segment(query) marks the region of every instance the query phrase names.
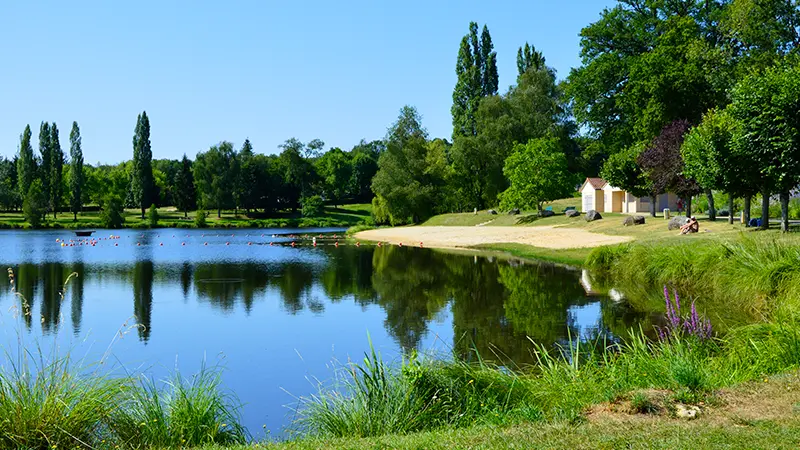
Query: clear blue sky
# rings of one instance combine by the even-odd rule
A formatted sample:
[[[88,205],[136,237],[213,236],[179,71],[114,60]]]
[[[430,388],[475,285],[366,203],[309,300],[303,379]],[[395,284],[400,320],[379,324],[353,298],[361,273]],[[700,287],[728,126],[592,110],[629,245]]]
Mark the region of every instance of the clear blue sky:
[[[191,157],[219,141],[230,140],[238,147],[249,136],[257,152],[274,153],[281,142],[293,136],[304,142],[320,137],[329,146],[349,149],[361,139],[381,138],[404,104],[416,105],[432,138],[451,135],[451,95],[455,80],[454,68],[459,43],[471,20],[488,25],[498,54],[501,93],[516,79],[516,49],[527,40],[540,49],[562,79],[579,61],[578,33],[582,27],[597,19],[603,8],[616,3],[612,0],[512,1],[297,1],[125,1],[8,1],[0,5],[0,53],[4,67],[0,75],[0,155],[11,156],[18,150],[19,136],[27,123],[32,124],[35,149],[40,121],[57,121],[65,151],[72,120],[77,120],[82,130],[84,155],[87,163],[115,163],[132,157],[131,141],[137,114],[146,109],[151,121],[151,136],[154,158],[178,158],[185,152]]]

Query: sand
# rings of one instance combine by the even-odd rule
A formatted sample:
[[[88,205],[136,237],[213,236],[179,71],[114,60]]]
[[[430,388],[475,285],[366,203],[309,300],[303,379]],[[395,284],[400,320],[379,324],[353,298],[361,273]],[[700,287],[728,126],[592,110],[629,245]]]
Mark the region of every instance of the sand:
[[[434,226],[430,227],[414,226],[416,227],[384,228],[359,232],[355,236],[358,240],[377,241],[416,246],[422,242],[425,247],[440,248],[462,248],[484,244],[516,243],[551,249],[587,248],[626,242],[633,239],[627,236],[612,236],[594,233],[580,229],[555,226],[515,227]]]

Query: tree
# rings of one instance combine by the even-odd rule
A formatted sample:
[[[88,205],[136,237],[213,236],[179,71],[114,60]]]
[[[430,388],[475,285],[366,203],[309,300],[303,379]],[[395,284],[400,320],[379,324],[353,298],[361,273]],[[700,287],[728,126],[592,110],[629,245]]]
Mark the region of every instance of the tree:
[[[453,137],[460,136],[474,136],[477,132],[475,115],[481,98],[497,94],[498,88],[498,76],[496,62],[496,57],[488,28],[484,26],[480,41],[478,37],[478,24],[472,21],[469,26],[469,33],[462,38],[458,54],[456,66],[457,82],[453,92],[453,104],[451,110],[454,128]]]
[[[368,143],[363,140],[350,151],[352,162],[352,172],[350,184],[350,194],[355,200],[363,202],[369,202],[373,197],[373,193],[371,189],[372,180],[378,170],[378,160],[385,147],[383,141],[373,141]]]
[[[684,120],[678,120],[664,127],[660,135],[655,138],[639,157],[638,162],[651,181],[654,194],[666,192],[672,192],[687,201],[686,212],[687,216],[691,215],[691,197],[700,193],[700,187],[696,180],[684,175],[684,164],[681,154],[681,148],[684,138],[690,127],[688,122]]]
[[[648,178],[647,174],[638,163],[640,156],[645,150],[645,145],[633,145],[625,149],[609,156],[602,169],[600,174],[604,180],[613,186],[623,189],[638,197],[652,196],[654,198],[661,192],[653,192],[653,182]],[[651,215],[655,217],[655,201],[651,201]]]
[[[233,208],[234,204],[233,191],[232,187],[235,181],[235,166],[234,161],[236,156],[232,143],[224,141],[219,144],[210,148],[207,152],[198,154],[193,167],[193,175],[201,205],[205,209],[216,209],[220,218],[222,209]]]
[[[401,109],[398,119],[389,129],[385,138],[386,148],[378,160],[378,171],[373,179],[372,189],[382,199],[391,217],[391,222],[396,225],[409,222],[416,223],[434,213],[439,202],[446,166],[444,147],[440,141],[428,142],[426,130],[422,127],[421,118],[416,109],[410,106],[406,106]]]
[[[753,164],[760,172],[760,186],[763,200],[762,209],[762,228],[769,228],[769,194],[776,192],[780,194],[781,210],[781,230],[789,231],[788,207],[790,191],[800,185],[800,64],[796,58],[789,58],[780,64],[761,73],[755,73],[743,79],[732,92],[731,114],[741,125],[734,137],[734,145],[739,155],[749,151]]]
[[[176,192],[175,199],[175,205],[179,211],[184,212],[184,218],[188,217],[188,211],[194,209],[196,201],[196,191],[192,169],[192,164],[185,153],[181,161],[181,165],[175,177]]]
[[[758,193],[758,180],[760,176],[750,152],[737,152],[733,144],[737,124],[727,110],[711,110],[705,115],[701,124],[695,127],[687,134],[681,150],[685,165],[685,174],[697,180],[704,188],[724,191],[729,194],[729,222],[733,224],[733,201],[736,196],[750,197]],[[749,203],[744,211],[746,224],[749,221]]]
[[[312,195],[311,188],[316,176],[313,165],[303,156],[303,151],[305,147],[298,139],[291,138],[278,147],[283,149],[280,155],[280,161],[283,171],[283,181],[286,186],[286,200],[289,206],[294,212],[298,208],[300,198],[307,196]]]
[[[236,203],[248,212],[256,207],[258,200],[259,193],[258,189],[259,185],[258,181],[259,176],[251,142],[246,138],[238,155],[238,170],[236,184]]]
[[[70,133],[70,189],[71,199],[70,204],[74,217],[74,221],[77,221],[77,214],[82,210],[84,181],[84,171],[83,167],[84,161],[82,153],[80,129],[77,122],[73,122],[72,129]]]
[[[307,143],[305,147],[305,158],[315,158],[320,156],[325,145],[324,141],[320,139],[314,139]]]
[[[524,46],[519,47],[517,55],[517,60],[518,76],[521,76],[529,70],[539,71],[542,70],[546,70],[546,63],[545,58],[542,53],[536,50],[534,46],[526,42]]]
[[[325,196],[335,207],[340,204],[349,192],[350,182],[352,175],[352,167],[349,155],[338,148],[333,148],[320,157],[317,161],[317,170],[323,181]]]
[[[10,211],[19,206],[19,197],[17,187],[17,169],[15,161],[0,157],[0,203],[5,211]]]
[[[38,169],[38,176],[42,184],[41,188],[45,199],[45,208],[49,209],[50,203],[52,168],[52,142],[51,144],[52,135],[50,129],[50,124],[46,122],[42,122],[40,126],[39,139],[40,165]]]
[[[60,207],[63,191],[62,186],[63,176],[64,154],[60,144],[59,131],[55,122],[53,122],[50,129],[51,133],[50,146],[51,144],[51,174],[50,179],[51,185],[49,195],[50,203],[53,213],[54,219],[57,218],[57,214]]]
[[[531,140],[526,144],[517,144],[505,164],[504,171],[510,182],[510,187],[500,195],[501,208],[507,209],[518,208],[530,208],[534,207],[541,211],[545,202],[567,197],[573,193],[576,182],[575,175],[568,171],[566,158],[562,151],[558,138],[541,138]]]
[[[24,199],[23,206],[23,215],[32,228],[39,228],[46,213],[46,198],[42,186],[41,180],[34,180],[31,185]]]
[[[132,168],[130,176],[129,198],[132,205],[141,209],[141,218],[144,219],[146,210],[153,202],[154,198],[153,194],[155,185],[152,168],[152,154],[150,138],[150,124],[146,112],[143,113],[137,117],[137,123],[133,140],[133,155]]]
[[[108,195],[101,203],[100,219],[101,223],[104,228],[113,229],[121,228],[124,224],[125,220],[123,214],[123,204],[121,198],[115,195]]]
[[[26,126],[20,138],[20,143],[19,156],[17,160],[18,192],[19,198],[25,199],[28,191],[35,178],[36,168],[36,162],[31,144],[31,139],[32,133],[29,125]]]

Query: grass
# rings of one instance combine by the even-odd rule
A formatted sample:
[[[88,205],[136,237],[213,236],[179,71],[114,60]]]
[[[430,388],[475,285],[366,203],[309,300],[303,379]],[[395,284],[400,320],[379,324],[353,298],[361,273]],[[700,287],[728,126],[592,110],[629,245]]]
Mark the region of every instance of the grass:
[[[24,317],[30,313],[27,300],[14,290],[14,273],[9,269],[8,273],[13,293],[21,304],[12,306],[16,321],[17,347],[15,353],[7,350],[4,363],[0,368],[0,448],[38,449],[81,448],[105,449],[174,448],[216,444],[239,444],[247,442],[247,433],[240,424],[238,401],[222,389],[219,371],[203,369],[189,381],[177,375],[163,384],[143,379],[138,383],[133,375],[113,376],[104,370],[109,351],[94,364],[72,360],[70,354],[62,355],[56,344],[50,354],[45,354],[37,343],[24,340]],[[122,326],[112,343],[135,327]]]
[[[316,217],[304,218],[298,213],[287,211],[280,212],[265,218],[260,214],[249,217],[241,210],[237,214],[233,211],[223,211],[219,219],[215,211],[209,212],[206,222],[209,228],[241,228],[348,227],[366,223],[371,220],[372,204],[352,204],[335,207],[326,205],[322,214]],[[87,212],[79,214],[76,222],[71,213],[61,213],[56,220],[50,214],[45,221],[43,228],[102,228],[98,212]],[[195,228],[196,211],[190,212],[187,217],[173,207],[164,207],[158,209],[158,227]],[[26,228],[27,224],[21,212],[0,212],[0,228]],[[134,209],[125,209],[124,214],[126,228],[148,228],[150,224],[147,218],[141,220],[141,211]]]

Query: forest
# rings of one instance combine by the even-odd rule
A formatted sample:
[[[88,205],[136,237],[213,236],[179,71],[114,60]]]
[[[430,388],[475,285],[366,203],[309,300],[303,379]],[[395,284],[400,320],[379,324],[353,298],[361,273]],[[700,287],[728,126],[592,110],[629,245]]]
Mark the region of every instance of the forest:
[[[224,141],[183,160],[154,159],[150,141],[150,122],[145,111],[138,116],[134,133],[132,159],[117,165],[91,166],[83,162],[79,126],[73,122],[68,154],[61,149],[56,123],[41,122],[37,153],[33,151],[31,126],[24,128],[16,157],[0,161],[0,208],[23,211],[30,225],[40,225],[48,213],[71,212],[75,217],[89,207],[112,213],[124,207],[139,209],[143,219],[147,208],[173,206],[179,211],[240,212],[248,217],[269,217],[282,210],[312,218],[325,205],[372,202],[372,224],[413,224],[439,213],[501,208],[541,209],[544,202],[574,195],[576,186],[587,176],[598,176],[638,196],[654,196],[671,191],[685,200],[690,214],[693,198],[701,201],[711,220],[715,219],[718,201],[723,197],[731,214],[736,207],[749,217],[751,199],[761,198],[763,218],[778,199],[783,229],[788,229],[791,199],[800,180],[800,62],[797,58],[799,11],[790,1],[692,1],[658,2],[627,0],[606,11],[580,33],[581,64],[560,81],[543,54],[528,42],[517,48],[517,81],[502,93],[498,81],[497,56],[488,27],[471,22],[457,49],[451,111],[453,128],[451,137],[430,137],[415,107],[404,106],[381,140],[359,142],[350,149],[328,148],[320,138],[304,143],[294,137],[286,140],[275,155],[257,151],[247,138],[240,146]]]

